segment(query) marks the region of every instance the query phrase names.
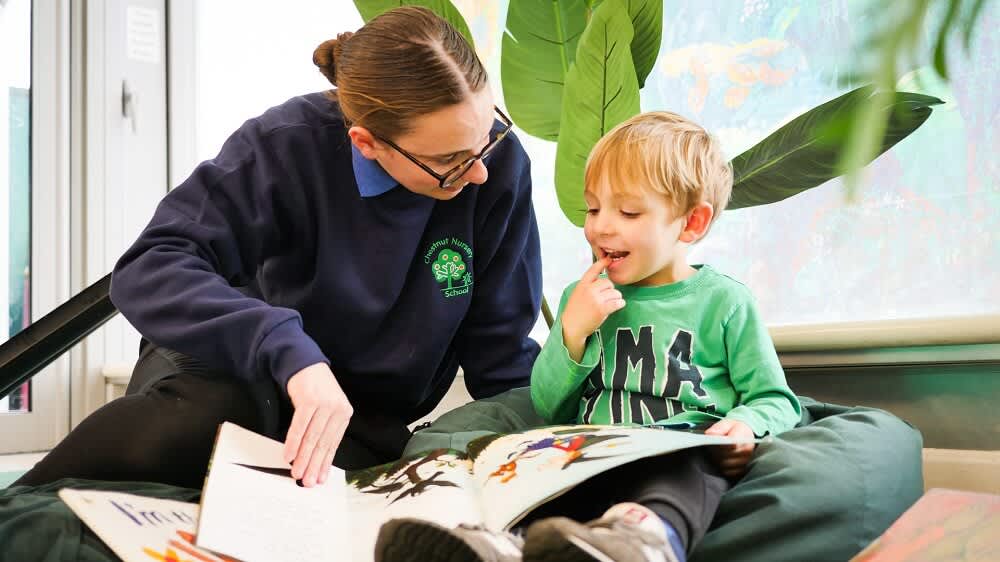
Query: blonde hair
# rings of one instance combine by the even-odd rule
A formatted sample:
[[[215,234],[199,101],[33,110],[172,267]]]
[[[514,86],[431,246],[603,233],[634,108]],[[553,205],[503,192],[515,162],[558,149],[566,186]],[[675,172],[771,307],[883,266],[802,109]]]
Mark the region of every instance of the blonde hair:
[[[613,193],[626,193],[641,187],[666,196],[670,207],[680,216],[685,215],[703,201],[711,204],[714,211],[713,220],[719,216],[728,203],[732,188],[733,175],[731,166],[725,158],[715,139],[699,125],[679,115],[669,112],[658,111],[639,114],[618,125],[599,140],[591,152],[585,169],[585,185],[589,189],[601,181],[608,181]]]

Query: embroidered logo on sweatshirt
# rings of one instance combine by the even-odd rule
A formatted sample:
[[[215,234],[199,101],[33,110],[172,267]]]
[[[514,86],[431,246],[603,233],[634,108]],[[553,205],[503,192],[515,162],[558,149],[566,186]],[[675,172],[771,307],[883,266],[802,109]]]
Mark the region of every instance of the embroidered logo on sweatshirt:
[[[429,265],[436,281],[442,285],[441,290],[444,296],[448,298],[466,294],[472,290],[473,278],[471,267],[471,262],[473,254],[471,247],[463,241],[454,237],[439,239],[430,245],[424,255],[424,263]]]

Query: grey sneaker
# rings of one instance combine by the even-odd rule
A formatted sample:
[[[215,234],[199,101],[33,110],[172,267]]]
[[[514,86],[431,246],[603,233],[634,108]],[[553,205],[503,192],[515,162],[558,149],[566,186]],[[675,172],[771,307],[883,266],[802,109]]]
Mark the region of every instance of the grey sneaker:
[[[667,542],[618,518],[602,518],[583,524],[563,517],[554,517],[541,520],[531,525],[527,531],[523,553],[524,562],[588,561],[609,562],[677,562],[678,558]]]
[[[382,525],[375,546],[375,562],[426,562],[431,561],[454,562],[521,562],[523,539],[508,532],[494,532],[479,526],[464,525],[451,529],[424,520],[405,518],[391,520]]]

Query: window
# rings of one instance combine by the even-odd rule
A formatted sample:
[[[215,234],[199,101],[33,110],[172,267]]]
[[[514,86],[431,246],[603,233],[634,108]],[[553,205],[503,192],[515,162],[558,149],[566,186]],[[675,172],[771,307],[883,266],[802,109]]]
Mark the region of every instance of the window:
[[[10,0],[0,3],[0,226],[0,327],[0,341],[5,341],[26,326],[30,320],[30,221],[31,181],[30,177],[31,157],[30,153],[31,11],[31,0]],[[0,401],[0,413],[28,412],[30,383],[27,383]]]
[[[947,102],[917,131],[869,166],[856,200],[849,203],[838,180],[774,205],[724,213],[708,238],[694,248],[692,262],[707,262],[747,284],[756,295],[768,324],[808,324],[1000,314],[1000,278],[995,267],[1000,261],[1000,171],[995,159],[996,143],[991,126],[1000,116],[994,93],[1000,88],[992,33],[982,24],[967,56],[959,44],[950,50],[951,84],[936,80],[929,68],[917,68],[902,80],[899,88],[938,96]],[[730,156],[737,155],[792,118],[848,90],[836,84],[835,73],[849,68],[850,46],[866,31],[862,4],[748,2],[708,6],[697,0],[665,3],[661,53],[642,93],[642,109],[668,109],[695,119],[719,137]],[[225,138],[246,119],[291,96],[329,87],[309,61],[312,50],[322,40],[362,25],[352,4],[301,1],[279,10],[227,2],[198,3],[196,112],[198,159],[213,157]],[[533,161],[535,204],[541,232],[546,297],[554,308],[564,287],[583,273],[591,259],[581,230],[568,223],[557,206],[553,184],[555,145],[518,133]],[[500,84],[500,41],[505,15],[502,3],[456,2],[472,29],[500,107],[504,107]],[[244,23],[233,27],[229,19],[236,9]],[[995,3],[983,9],[997,11]]]

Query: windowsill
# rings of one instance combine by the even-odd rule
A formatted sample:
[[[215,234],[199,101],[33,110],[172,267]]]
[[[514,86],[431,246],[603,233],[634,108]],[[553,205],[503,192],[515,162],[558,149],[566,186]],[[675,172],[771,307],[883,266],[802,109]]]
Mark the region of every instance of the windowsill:
[[[954,346],[988,344],[1000,344],[1000,315],[983,315],[977,316],[889,320],[863,322],[787,325],[773,326],[769,330],[778,353],[817,352],[829,352],[833,351],[940,346]]]
[[[982,363],[1000,363],[1000,344],[972,344],[965,345],[904,347],[808,351],[786,352],[779,352],[779,360],[785,369],[817,367],[831,367],[929,365]]]

